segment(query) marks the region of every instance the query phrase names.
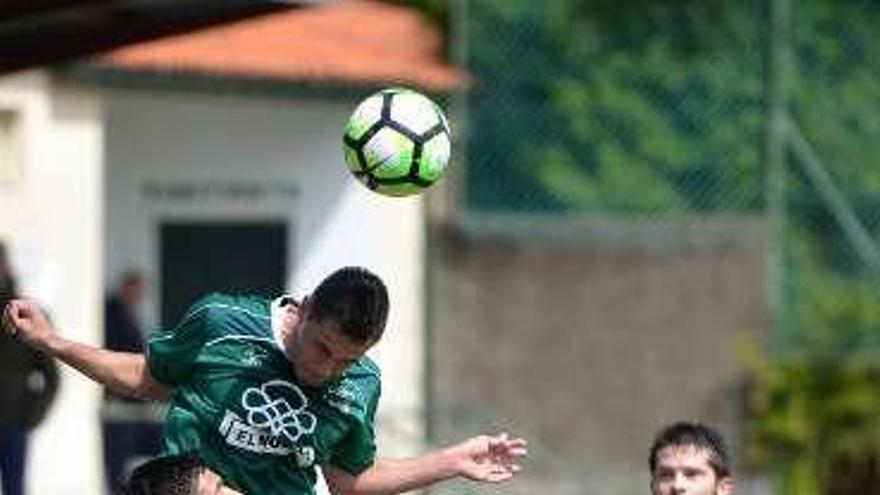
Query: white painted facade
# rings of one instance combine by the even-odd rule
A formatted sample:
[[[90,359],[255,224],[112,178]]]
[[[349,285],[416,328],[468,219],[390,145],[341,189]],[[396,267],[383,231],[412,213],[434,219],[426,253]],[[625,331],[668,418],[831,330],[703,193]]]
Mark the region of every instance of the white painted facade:
[[[371,353],[383,369],[383,394],[379,412],[379,443],[381,455],[406,455],[420,450],[423,436],[422,410],[424,281],[423,276],[423,199],[385,198],[366,190],[349,175],[343,163],[340,129],[356,101],[310,97],[262,97],[204,93],[69,87],[39,72],[0,79],[0,109],[21,108],[22,174],[0,184],[0,235],[10,243],[25,288],[49,306],[60,328],[74,339],[95,343],[100,340],[101,296],[121,271],[135,266],[146,274],[150,289],[144,315],[148,323],[158,322],[159,293],[158,224],[169,219],[203,222],[267,220],[286,222],[289,233],[287,286],[295,296],[306,293],[329,272],[343,265],[363,265],[377,272],[389,286],[392,308],[385,337]],[[98,388],[67,370],[63,376],[62,392],[47,422],[37,432],[30,464],[63,467],[63,473],[49,477],[30,470],[33,495],[63,493],[75,486],[80,493],[99,493],[101,456],[98,432]],[[162,193],[182,188],[191,192],[181,197]],[[243,188],[252,192],[244,195],[229,192]]]

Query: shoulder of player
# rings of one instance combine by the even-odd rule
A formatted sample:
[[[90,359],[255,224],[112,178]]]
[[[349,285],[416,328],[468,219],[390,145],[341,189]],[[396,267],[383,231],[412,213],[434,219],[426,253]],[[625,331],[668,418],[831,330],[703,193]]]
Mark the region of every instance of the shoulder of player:
[[[220,324],[221,327],[226,327],[225,323],[233,321],[245,321],[252,320],[261,324],[257,326],[264,327],[263,323],[270,321],[270,303],[268,299],[255,296],[243,295],[234,295],[219,293],[211,293],[201,298],[190,307],[183,319],[184,321],[198,319],[209,325]]]
[[[362,422],[367,420],[373,416],[381,393],[381,379],[378,366],[369,358],[363,357],[350,367],[345,373],[342,378],[328,388],[324,397],[327,404],[348,416]]]
[[[356,380],[364,380],[368,381],[373,380],[381,380],[381,371],[379,367],[372,359],[367,356],[361,356],[346,372],[344,376],[349,379]]]
[[[379,367],[370,358],[363,356],[348,369],[334,387],[330,388],[331,395],[342,395],[351,398],[358,398],[369,402],[370,397],[379,396],[381,389],[381,375]]]

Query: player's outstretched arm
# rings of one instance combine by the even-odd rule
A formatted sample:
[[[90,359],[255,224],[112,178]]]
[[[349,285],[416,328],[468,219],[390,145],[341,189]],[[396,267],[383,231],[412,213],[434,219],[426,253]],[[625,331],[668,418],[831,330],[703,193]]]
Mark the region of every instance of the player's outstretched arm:
[[[461,477],[480,482],[497,483],[512,479],[520,469],[520,462],[527,454],[527,442],[523,439],[505,434],[494,436],[481,435],[452,446],[416,457],[404,459],[381,459],[361,474],[354,476],[338,468],[324,468],[324,475],[331,492],[335,495],[390,495],[421,488],[450,478]]]
[[[135,353],[116,352],[68,340],[58,335],[45,314],[34,301],[21,299],[10,301],[3,312],[3,327],[6,332],[21,341],[71,366],[95,381],[105,386],[117,394],[155,400],[167,398],[170,394],[169,389],[159,383],[150,376],[144,355]]]

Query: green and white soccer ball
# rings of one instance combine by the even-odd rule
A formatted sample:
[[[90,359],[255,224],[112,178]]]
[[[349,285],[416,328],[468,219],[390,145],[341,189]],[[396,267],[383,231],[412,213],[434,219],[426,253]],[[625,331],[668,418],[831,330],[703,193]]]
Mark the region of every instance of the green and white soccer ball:
[[[388,88],[373,94],[360,103],[347,122],[343,139],[345,161],[356,178],[371,190],[388,196],[406,196],[418,193],[438,180],[447,168],[451,153],[450,130],[443,112],[432,100],[417,92],[403,88]]]

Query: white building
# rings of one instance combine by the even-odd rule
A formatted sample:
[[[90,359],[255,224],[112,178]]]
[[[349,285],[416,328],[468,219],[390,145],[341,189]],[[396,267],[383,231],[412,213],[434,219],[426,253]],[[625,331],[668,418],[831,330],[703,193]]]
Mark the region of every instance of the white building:
[[[372,2],[353,1],[283,12],[130,46],[69,67],[25,71],[0,77],[0,238],[8,243],[24,293],[45,303],[59,329],[72,339],[100,345],[103,294],[121,272],[132,267],[145,273],[150,287],[144,317],[149,325],[171,317],[182,299],[203,285],[242,282],[260,286],[279,284],[298,295],[308,290],[330,271],[342,265],[361,264],[377,271],[389,285],[393,307],[385,339],[372,353],[383,368],[385,393],[380,409],[380,454],[395,455],[419,451],[422,439],[424,198],[390,199],[369,192],[347,173],[341,153],[341,128],[359,99],[383,85],[404,84],[430,92],[445,92],[460,84],[463,76],[440,60],[438,36],[411,10]],[[33,436],[29,477],[32,494],[101,492],[100,388],[64,366],[60,393],[48,418]]]

